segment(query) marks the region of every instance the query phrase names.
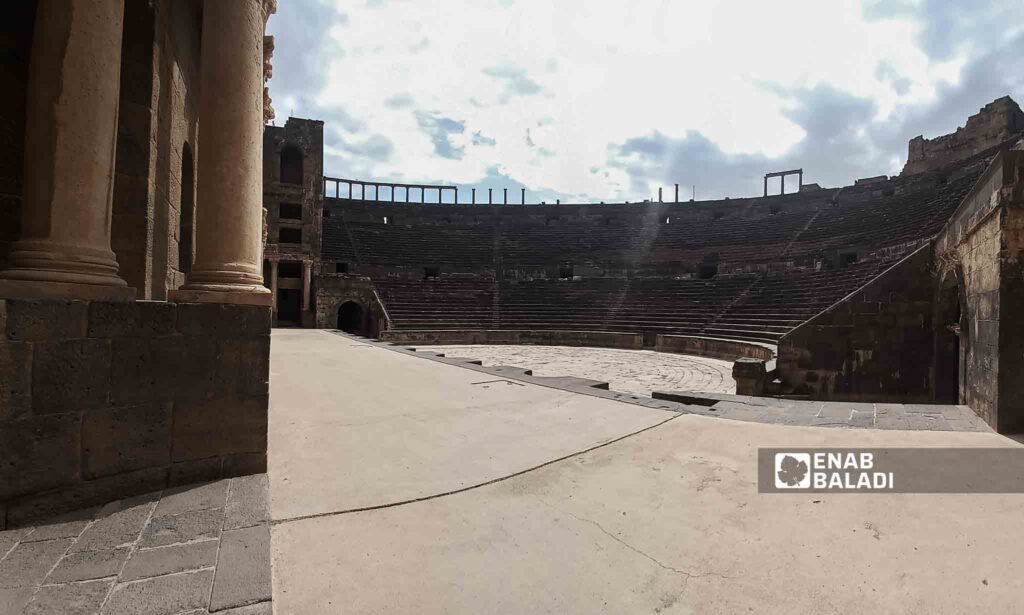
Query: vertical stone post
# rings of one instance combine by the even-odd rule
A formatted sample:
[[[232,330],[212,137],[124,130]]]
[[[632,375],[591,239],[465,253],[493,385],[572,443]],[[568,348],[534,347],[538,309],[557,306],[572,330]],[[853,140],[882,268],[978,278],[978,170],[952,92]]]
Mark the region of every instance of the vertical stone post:
[[[763,196],[767,197],[767,189],[768,177],[769,176],[765,175],[764,180],[764,189]]]
[[[175,300],[189,302],[234,303],[270,306],[272,302],[271,292],[262,283],[260,252],[260,213],[262,198],[263,65],[264,3],[260,0],[234,0],[227,2],[204,2],[200,66],[200,86],[199,116],[201,125],[198,160],[196,262],[183,287],[170,296]]]
[[[308,260],[302,260],[303,270],[302,303],[302,311],[304,312],[309,311],[310,307],[311,272],[312,266],[311,268],[312,262]]]
[[[10,252],[11,267],[0,274],[0,298],[75,298],[99,300],[131,300],[136,294],[118,274],[118,267],[111,245],[112,196],[117,126],[124,0],[101,0],[71,3],[59,0],[39,0],[30,62],[26,104],[22,233]]]
[[[783,176],[780,176],[781,184],[781,188],[780,195],[784,195],[785,193],[785,175],[781,175]]]
[[[278,282],[278,270],[279,260],[270,260],[271,270],[271,301],[272,309],[276,314],[277,308]]]
[[[521,204],[525,204],[525,188],[521,188]]]

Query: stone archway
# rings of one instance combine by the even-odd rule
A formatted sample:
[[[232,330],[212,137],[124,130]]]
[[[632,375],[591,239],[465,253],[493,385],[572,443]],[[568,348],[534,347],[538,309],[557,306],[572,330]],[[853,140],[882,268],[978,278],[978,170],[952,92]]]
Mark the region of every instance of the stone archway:
[[[339,307],[337,311],[337,328],[348,333],[364,335],[364,311],[362,307],[359,303],[352,301],[345,301]]]

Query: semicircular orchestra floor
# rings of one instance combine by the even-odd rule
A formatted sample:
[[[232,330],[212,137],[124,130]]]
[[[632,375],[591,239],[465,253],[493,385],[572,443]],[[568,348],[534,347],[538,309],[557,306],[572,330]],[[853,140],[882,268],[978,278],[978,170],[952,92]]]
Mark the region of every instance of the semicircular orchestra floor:
[[[423,346],[422,350],[481,360],[485,366],[515,366],[533,370],[535,376],[571,376],[607,381],[611,390],[647,397],[655,390],[668,390],[734,394],[737,388],[731,375],[732,363],[724,360],[652,351],[580,347],[524,345],[447,345],[443,346]]]

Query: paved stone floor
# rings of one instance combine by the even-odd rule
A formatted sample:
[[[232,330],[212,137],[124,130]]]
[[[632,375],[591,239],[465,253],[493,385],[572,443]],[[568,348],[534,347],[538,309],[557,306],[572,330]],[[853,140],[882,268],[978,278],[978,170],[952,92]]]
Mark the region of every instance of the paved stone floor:
[[[1022,494],[757,494],[756,449],[761,447],[1022,447],[992,432],[819,428],[711,418],[670,409],[683,405],[647,399],[650,405],[576,393],[523,378],[504,377],[325,332],[274,331],[271,364],[270,464],[274,606],[278,614],[645,613],[1018,613],[1024,589]]]
[[[76,512],[30,527],[0,532],[0,615],[206,615],[271,615],[270,542],[267,475],[263,474],[181,487],[113,502],[104,506]]]
[[[736,385],[731,375],[732,363],[724,360],[643,350],[634,350],[557,346],[515,345],[452,345],[448,346],[421,346],[421,350],[482,360],[485,366],[508,365],[531,369],[536,376],[572,376],[607,381],[611,390],[646,397],[656,390],[696,391],[714,393],[735,393]]]

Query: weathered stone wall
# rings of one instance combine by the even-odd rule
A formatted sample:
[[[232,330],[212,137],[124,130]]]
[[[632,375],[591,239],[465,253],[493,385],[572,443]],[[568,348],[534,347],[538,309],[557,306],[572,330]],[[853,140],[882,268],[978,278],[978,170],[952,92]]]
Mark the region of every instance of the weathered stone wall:
[[[932,398],[931,361],[933,343],[932,320],[933,286],[929,272],[932,258],[930,246],[925,246],[826,311],[796,328],[779,341],[777,368],[786,388],[795,394],[809,395],[816,399],[858,401],[926,401]]]
[[[374,292],[374,285],[369,279],[350,275],[321,272],[317,275],[316,316],[316,327],[333,329],[338,327],[338,311],[342,304],[351,301],[356,303],[362,308],[364,317],[361,334],[370,337],[376,337],[386,326],[386,318]]]
[[[976,114],[970,117],[964,127],[959,128],[953,133],[930,139],[924,139],[921,135],[909,141],[907,162],[901,175],[910,175],[930,170],[971,156],[1000,143],[1015,134],[1024,131],[1024,114],[1015,101],[1006,96],[986,105]]]
[[[401,343],[428,344],[508,344],[549,345],[638,349],[643,349],[643,334],[617,333],[594,331],[523,330],[395,330],[381,332],[380,340]]]
[[[264,131],[263,152],[264,207],[267,213],[267,239],[264,257],[266,269],[282,262],[306,263],[306,267],[313,268],[315,262],[319,260],[322,230],[323,190],[323,121],[289,117],[283,127],[267,126]],[[283,181],[281,163],[282,151],[291,147],[302,153],[302,172],[300,182]],[[311,268],[310,306],[301,316],[301,326],[312,327],[317,322],[315,301],[317,280]],[[301,233],[301,243],[283,243],[279,241],[281,228],[295,229]],[[281,218],[282,204],[298,206],[301,213],[301,219]],[[264,282],[270,288],[270,279]]]
[[[183,483],[266,471],[270,312],[268,308],[211,304],[0,300],[0,498],[0,526],[70,509]]]
[[[710,357],[728,360],[732,360],[744,357],[772,361],[775,357],[776,351],[771,344],[705,337],[672,335],[659,335],[656,338],[655,350],[676,353]]]
[[[183,152],[187,143],[192,152],[191,165],[197,161],[200,12],[196,3],[163,1],[155,2],[127,2],[123,37],[117,149],[112,224],[112,247],[117,257],[122,277],[136,290],[139,299],[165,299],[168,291],[183,284],[186,266],[179,259],[179,241],[182,234],[182,204],[194,204],[195,182],[190,186],[192,196],[183,195]]]

